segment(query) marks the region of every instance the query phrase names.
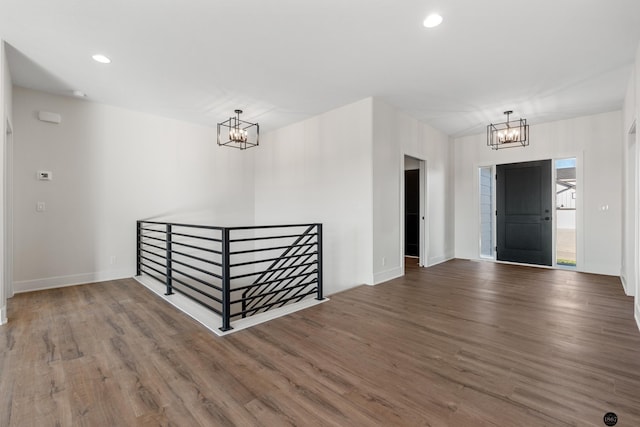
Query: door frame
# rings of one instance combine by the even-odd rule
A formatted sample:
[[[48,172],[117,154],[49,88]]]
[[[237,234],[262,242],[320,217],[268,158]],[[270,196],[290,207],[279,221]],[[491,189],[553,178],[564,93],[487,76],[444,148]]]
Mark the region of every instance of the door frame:
[[[2,158],[0,166],[1,180],[1,186],[0,190],[2,202],[2,210],[0,214],[2,224],[0,224],[1,230],[2,241],[0,249],[1,258],[0,297],[0,324],[4,324],[8,321],[6,312],[7,304],[7,299],[13,296],[13,274],[12,270],[13,258],[13,245],[12,234],[13,228],[12,205],[13,145],[13,129],[9,117],[2,117],[3,122],[1,127],[2,131],[1,139],[2,145]]]
[[[13,165],[14,149],[13,128],[10,120],[6,117],[6,124],[4,146],[4,195],[3,199],[4,237],[4,271],[5,297],[10,298],[14,296],[13,281]]]
[[[527,158],[518,158],[498,163],[475,163],[474,168],[474,174],[475,188],[474,197],[477,222],[476,226],[477,246],[476,259],[508,264],[519,264],[505,261],[498,261],[496,257],[495,244],[493,249],[491,258],[481,256],[480,242],[481,236],[480,185],[479,169],[491,167],[494,181],[494,188],[492,199],[494,213],[492,222],[493,234],[493,241],[497,244],[497,223],[495,214],[496,200],[495,182],[497,169],[497,165],[502,164],[547,160],[552,160],[552,195],[555,194],[555,182],[556,178],[555,161],[561,159],[576,158],[576,178],[577,182],[576,195],[576,229],[577,237],[576,245],[577,257],[575,271],[583,271],[579,268],[584,264],[584,247],[583,218],[584,214],[583,199],[583,189],[584,184],[583,169],[584,150],[570,152],[560,152],[550,156]],[[552,236],[553,266],[547,266],[528,264],[521,264],[534,267],[559,269],[556,260],[557,241],[555,210],[556,206],[556,198],[552,197],[553,222],[552,229]],[[640,225],[640,219],[637,220]]]
[[[402,273],[404,276],[405,239],[404,235],[405,219],[405,202],[404,198],[405,186],[404,167],[405,161],[405,157],[411,157],[419,161],[419,172],[420,212],[419,235],[419,266],[424,267],[428,266],[428,226],[429,220],[428,216],[427,181],[428,176],[427,159],[421,156],[406,152],[401,152],[401,161],[399,210],[400,214],[400,240],[399,244]]]

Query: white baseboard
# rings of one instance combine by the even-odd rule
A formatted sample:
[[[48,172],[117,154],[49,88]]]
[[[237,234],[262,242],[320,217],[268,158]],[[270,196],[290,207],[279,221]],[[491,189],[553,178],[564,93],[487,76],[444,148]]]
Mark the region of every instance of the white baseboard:
[[[6,306],[2,306],[4,307],[0,307],[0,325],[6,324],[7,322],[7,311]]]
[[[632,288],[628,282],[626,276],[623,274],[621,274],[620,277],[623,287],[624,293],[628,296],[634,296],[635,294],[635,289]]]
[[[14,293],[20,293],[43,290],[71,286],[82,284],[92,283],[113,280],[128,278],[133,277],[135,273],[129,270],[118,270],[114,271],[99,272],[46,278],[31,280],[14,282],[13,287]]]
[[[245,329],[252,326],[316,305],[330,300],[327,297],[320,301],[313,298],[309,298],[294,304],[289,305],[245,318],[234,321],[230,325],[233,329],[224,332],[219,329],[222,327],[222,318],[218,315],[207,308],[187,297],[179,293],[175,293],[170,296],[165,295],[166,289],[165,285],[154,279],[148,276],[136,276],[134,279],[164,300],[198,322],[217,335],[222,336]]]
[[[444,255],[442,256],[430,258],[428,260],[428,267],[434,266],[451,260],[454,258],[452,255]]]
[[[404,272],[403,267],[397,267],[378,273],[374,273],[374,286],[384,282],[403,276]]]

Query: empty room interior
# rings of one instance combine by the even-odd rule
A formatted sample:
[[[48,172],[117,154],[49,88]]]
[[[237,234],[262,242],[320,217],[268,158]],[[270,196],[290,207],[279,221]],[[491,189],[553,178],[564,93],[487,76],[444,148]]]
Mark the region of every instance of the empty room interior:
[[[640,4],[637,0],[509,2],[505,0],[392,1],[138,1],[0,0],[0,115],[3,145],[0,162],[0,426],[279,426],[283,425],[396,426],[636,426],[640,425],[640,152],[636,130],[640,113]]]

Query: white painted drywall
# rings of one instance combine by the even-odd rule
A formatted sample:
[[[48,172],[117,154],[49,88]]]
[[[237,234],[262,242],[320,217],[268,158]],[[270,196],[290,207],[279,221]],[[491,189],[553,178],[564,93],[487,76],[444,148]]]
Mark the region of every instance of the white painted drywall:
[[[0,119],[2,123],[0,125],[0,142],[2,145],[0,148],[0,200],[4,207],[5,192],[5,171],[4,167],[5,163],[5,150],[7,130],[7,120],[12,121],[12,90],[11,79],[5,51],[5,42],[0,39]],[[7,323],[7,298],[11,284],[5,282],[5,277],[4,272],[6,267],[4,246],[5,238],[4,225],[5,215],[3,207],[0,211],[0,245],[0,324]]]
[[[404,170],[416,170],[420,169],[420,160],[417,159],[409,156],[404,156]]]
[[[621,214],[622,206],[621,193],[622,149],[620,142],[622,138],[622,113],[618,111],[542,124],[532,124],[530,130],[531,146],[494,151],[486,146],[486,134],[458,138],[454,142],[456,167],[455,172],[455,253],[458,258],[478,259],[479,213],[477,172],[479,166],[545,159],[577,157],[578,186],[577,199],[578,209],[577,213],[578,267],[580,271],[614,275],[619,275],[621,262]],[[602,206],[607,206],[608,210],[602,210]]]
[[[272,224],[322,222],[324,230],[324,288],[327,295],[358,285],[372,282],[372,166],[371,161],[372,99],[368,98],[266,134],[261,138],[261,150],[255,161],[255,218],[257,224]]]
[[[200,126],[68,97],[56,96],[22,88],[14,87],[14,172],[15,254],[14,287],[16,292],[65,285],[133,276],[135,272],[135,221],[153,216],[221,225],[253,224],[253,150],[243,151],[217,146],[215,128]],[[40,109],[61,114],[63,122],[59,125],[37,121],[37,113]],[[52,171],[53,181],[37,181],[37,170]],[[46,203],[46,212],[35,212],[38,200]]]
[[[403,213],[404,157],[406,155],[425,161],[427,172],[425,223],[426,221],[427,266],[453,258],[453,196],[451,146],[446,135],[394,108],[378,99],[374,98],[373,107],[373,263],[374,282],[378,283],[403,274],[404,264],[402,243],[404,222]]]

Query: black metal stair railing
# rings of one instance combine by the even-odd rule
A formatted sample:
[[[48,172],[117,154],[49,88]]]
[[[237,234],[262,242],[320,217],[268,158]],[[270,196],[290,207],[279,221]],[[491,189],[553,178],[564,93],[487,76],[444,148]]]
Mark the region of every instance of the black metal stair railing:
[[[229,330],[231,319],[243,318],[300,301],[312,295],[319,299],[323,299],[322,280],[322,224],[306,224],[236,227],[222,227],[151,221],[137,221],[137,275],[148,275],[166,285],[166,296],[178,292],[196,301],[222,317],[222,330]]]
[[[309,282],[304,281],[317,272],[317,264],[309,261],[316,255],[314,238],[317,238],[317,232],[311,232],[316,229],[316,225],[311,225],[288,247],[276,258],[267,260],[273,263],[262,272],[249,288],[245,289],[242,295],[242,307],[243,317],[265,311],[272,306],[284,306],[289,298],[301,300],[306,296],[304,290],[307,284],[314,283],[313,279]]]

